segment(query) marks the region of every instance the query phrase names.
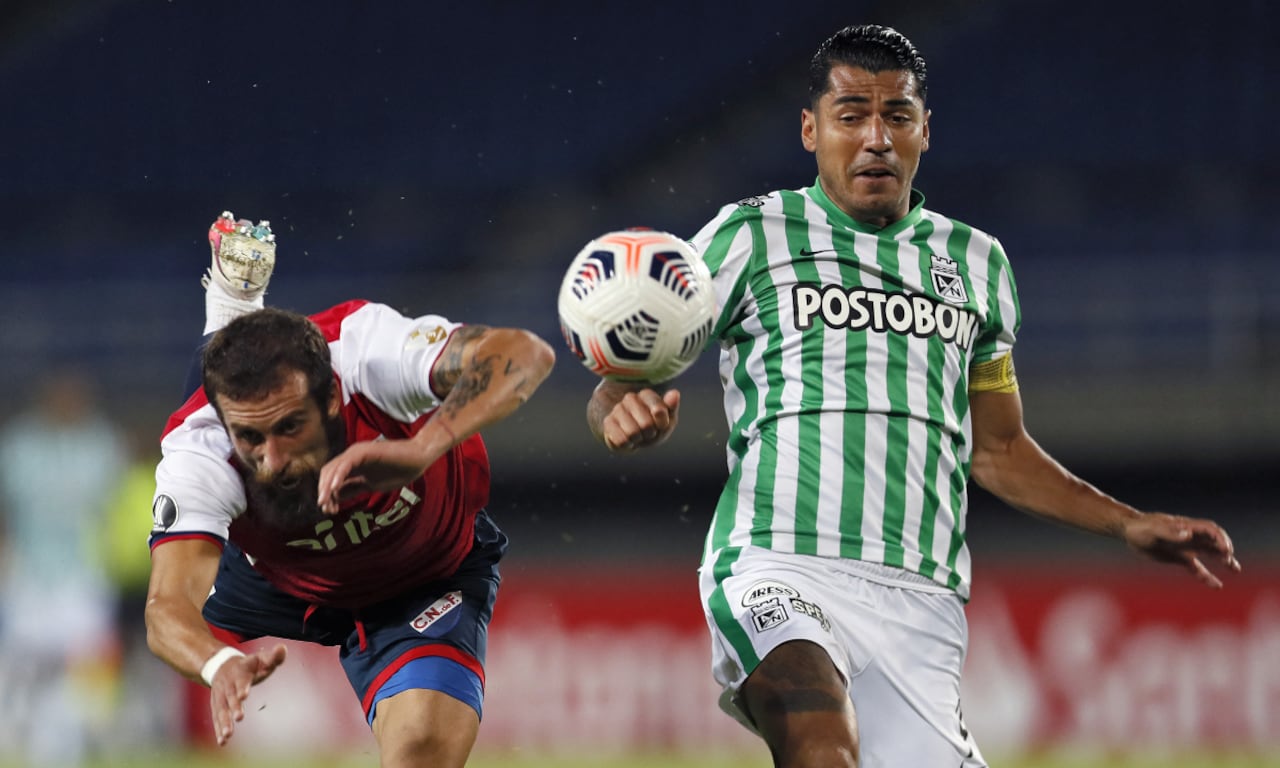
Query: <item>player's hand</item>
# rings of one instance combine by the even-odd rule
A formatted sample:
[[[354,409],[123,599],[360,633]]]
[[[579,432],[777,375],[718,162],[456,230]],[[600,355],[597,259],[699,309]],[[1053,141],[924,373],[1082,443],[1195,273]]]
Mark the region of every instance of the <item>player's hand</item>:
[[[1147,513],[1128,522],[1123,530],[1123,539],[1129,547],[1157,561],[1183,565],[1203,584],[1215,589],[1223,587],[1222,581],[1209,570],[1201,558],[1219,563],[1229,571],[1239,573],[1242,567],[1235,557],[1232,541],[1226,532],[1213,521],[1158,513]]]
[[[229,741],[234,729],[234,723],[244,719],[243,704],[249,694],[250,688],[266,679],[283,663],[286,657],[286,647],[281,644],[269,649],[265,649],[240,657],[229,659],[216,672],[210,685],[210,705],[217,744],[222,747]]]
[[[328,462],[321,469],[318,486],[318,498],[321,512],[328,515],[336,514],[343,499],[362,492],[396,490],[420,477],[436,456],[425,456],[419,443],[412,440],[392,440],[362,441],[353,444]]]
[[[629,452],[641,447],[659,444],[667,439],[677,426],[680,395],[679,390],[671,389],[662,394],[647,388],[625,394],[603,419],[601,435],[606,446],[611,452]]]

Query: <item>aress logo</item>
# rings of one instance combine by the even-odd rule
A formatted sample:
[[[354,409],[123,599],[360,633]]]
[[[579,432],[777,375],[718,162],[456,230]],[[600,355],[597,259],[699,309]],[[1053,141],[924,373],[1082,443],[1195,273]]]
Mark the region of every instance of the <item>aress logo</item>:
[[[771,599],[780,597],[791,598],[797,598],[801,595],[797,590],[783,583],[772,580],[763,580],[755,583],[744,592],[741,601],[743,606],[747,607],[759,604]]]

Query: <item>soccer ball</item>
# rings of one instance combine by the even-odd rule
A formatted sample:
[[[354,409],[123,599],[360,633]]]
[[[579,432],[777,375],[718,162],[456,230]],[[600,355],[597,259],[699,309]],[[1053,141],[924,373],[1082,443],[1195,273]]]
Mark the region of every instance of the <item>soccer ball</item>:
[[[639,228],[607,233],[590,241],[574,258],[563,279],[557,302],[562,333],[569,348],[589,370],[607,379],[626,382],[663,383],[687,369],[705,348],[714,322],[715,308],[710,272],[689,243],[669,233]]]

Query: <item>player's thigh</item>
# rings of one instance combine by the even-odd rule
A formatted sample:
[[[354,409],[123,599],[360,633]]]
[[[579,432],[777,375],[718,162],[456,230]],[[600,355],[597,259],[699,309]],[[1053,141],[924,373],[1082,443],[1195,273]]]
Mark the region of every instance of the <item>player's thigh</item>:
[[[372,729],[379,746],[382,768],[409,768],[419,766],[461,767],[465,764],[478,734],[479,716],[472,706],[440,691],[416,688],[402,691],[379,702]]]
[[[477,536],[472,550],[453,577],[409,589],[395,599],[361,610],[361,620],[339,655],[340,663],[361,702],[370,725],[378,729],[385,702],[412,690],[430,691],[450,697],[471,710],[478,721],[482,712],[488,626],[500,581],[498,564],[507,541],[485,516],[477,517]]]
[[[808,640],[793,640],[773,648],[750,674],[739,690],[739,705],[749,716],[779,765],[855,766],[858,757],[857,722],[844,680],[825,649]]]

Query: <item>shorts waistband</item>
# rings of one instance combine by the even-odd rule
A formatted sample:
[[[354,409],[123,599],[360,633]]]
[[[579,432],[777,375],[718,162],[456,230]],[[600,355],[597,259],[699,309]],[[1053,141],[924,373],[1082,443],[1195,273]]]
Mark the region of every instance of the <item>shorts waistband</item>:
[[[835,560],[836,567],[852,575],[881,584],[930,593],[955,595],[955,591],[924,576],[901,568],[858,560]]]

